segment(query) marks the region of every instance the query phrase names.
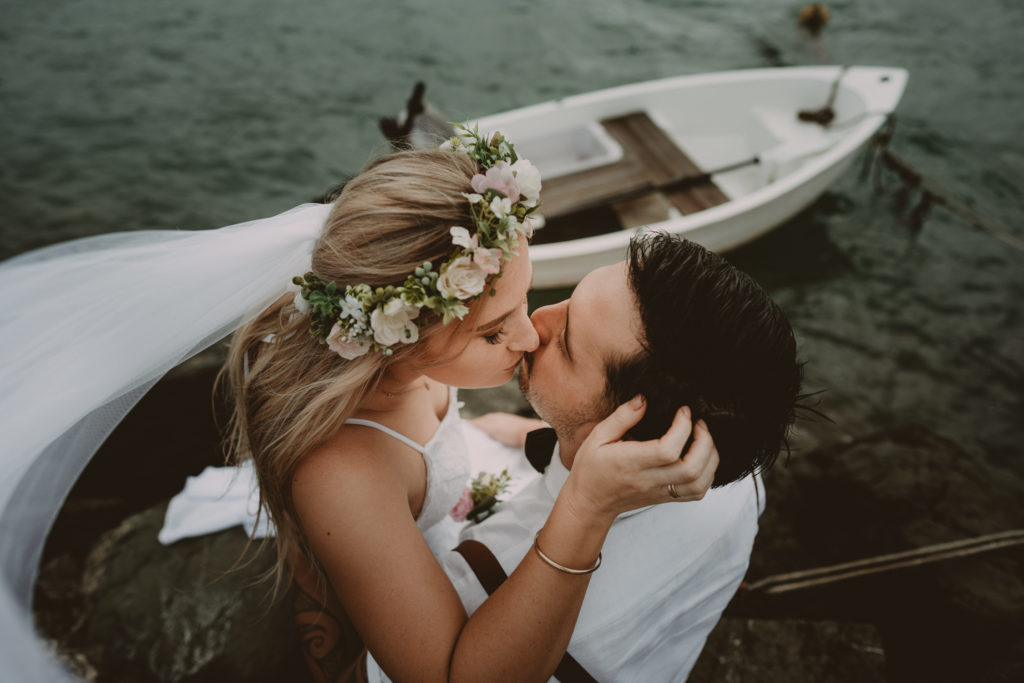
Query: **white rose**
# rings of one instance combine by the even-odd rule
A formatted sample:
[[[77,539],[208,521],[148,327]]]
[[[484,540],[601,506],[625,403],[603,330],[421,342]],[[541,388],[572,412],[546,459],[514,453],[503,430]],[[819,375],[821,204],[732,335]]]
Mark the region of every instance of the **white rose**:
[[[487,274],[481,266],[476,263],[468,256],[460,256],[452,261],[438,278],[437,285],[439,291],[446,298],[456,298],[462,300],[478,295],[483,291]]]
[[[374,332],[374,339],[383,346],[391,346],[399,342],[410,343],[415,342],[418,338],[418,327],[412,321],[418,314],[418,308],[407,304],[399,298],[393,298],[382,307],[375,308],[371,315],[371,326]]]
[[[348,332],[339,323],[335,323],[332,328],[326,340],[327,345],[331,350],[346,359],[353,359],[363,355],[369,350],[370,346],[368,342],[352,341],[348,340]]]
[[[539,199],[542,186],[540,173],[536,167],[529,161],[525,159],[519,159],[512,166],[520,192],[526,199],[522,202],[524,206],[531,207],[536,205]]]

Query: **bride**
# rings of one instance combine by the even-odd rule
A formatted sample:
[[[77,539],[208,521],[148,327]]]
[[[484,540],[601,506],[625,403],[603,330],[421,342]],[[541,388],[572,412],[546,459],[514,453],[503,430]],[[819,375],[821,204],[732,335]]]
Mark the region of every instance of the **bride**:
[[[40,335],[62,314],[85,327],[73,343],[52,342],[54,379],[76,378],[65,422],[48,426],[42,438],[21,426],[13,451],[38,465],[24,475],[47,490],[43,500],[58,500],[63,481],[50,482],[55,471],[70,481],[116,422],[162,372],[248,319],[235,334],[221,379],[233,398],[230,445],[234,461],[252,460],[259,482],[262,508],[276,527],[278,585],[292,585],[310,669],[319,681],[358,680],[366,676],[365,648],[392,680],[547,680],[563,655],[606,533],[618,513],[664,501],[664,475],[655,468],[623,475],[628,452],[618,441],[643,414],[642,402],[626,403],[590,433],[532,552],[483,606],[469,618],[423,537],[458,504],[470,477],[465,446],[455,435],[458,419],[454,387],[486,387],[505,383],[538,341],[525,307],[533,270],[529,261],[530,215],[539,205],[540,175],[499,133],[488,139],[468,130],[441,150],[399,152],[378,159],[350,181],[329,207],[301,207],[276,218],[192,236],[130,234],[113,243],[105,238],[16,259],[0,268],[0,292],[27,296],[36,271],[49,263],[48,282],[65,258],[84,269],[61,274],[69,280],[116,265],[103,286],[121,296],[115,300],[85,288],[84,313],[65,299],[34,322]],[[34,507],[17,490],[3,489],[5,528],[12,513]],[[16,387],[42,379],[25,375],[5,356],[3,373]],[[533,424],[510,417],[498,426],[505,440]],[[703,478],[675,487],[683,498],[698,498],[706,488]],[[266,281],[298,263],[291,291]],[[128,371],[110,378],[104,363],[124,365],[117,351],[138,360]],[[161,319],[145,311],[166,299],[182,313]],[[689,426],[679,417],[663,439],[684,442]],[[40,540],[30,534],[48,524],[45,513],[25,539],[29,564]],[[42,360],[26,336],[19,368]],[[236,310],[275,292],[254,317]],[[31,413],[5,414],[5,425],[33,424]],[[176,277],[169,255],[188,266],[189,278]],[[128,335],[128,330],[159,319],[161,325]],[[130,270],[148,263],[147,280]]]

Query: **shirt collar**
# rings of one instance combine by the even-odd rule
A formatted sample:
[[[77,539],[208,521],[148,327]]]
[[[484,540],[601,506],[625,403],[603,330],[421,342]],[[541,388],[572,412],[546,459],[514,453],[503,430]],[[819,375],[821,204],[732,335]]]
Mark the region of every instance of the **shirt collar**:
[[[544,484],[552,499],[557,498],[560,490],[568,478],[570,472],[564,465],[560,457],[559,443],[556,443],[553,452],[551,461],[543,474]],[[624,519],[643,512],[652,509],[654,505],[628,511],[621,514],[615,519],[619,520]]]
[[[543,475],[545,487],[553,499],[557,497],[560,490],[565,483],[569,475],[569,471],[564,465],[560,457],[560,446],[556,441],[551,460]]]

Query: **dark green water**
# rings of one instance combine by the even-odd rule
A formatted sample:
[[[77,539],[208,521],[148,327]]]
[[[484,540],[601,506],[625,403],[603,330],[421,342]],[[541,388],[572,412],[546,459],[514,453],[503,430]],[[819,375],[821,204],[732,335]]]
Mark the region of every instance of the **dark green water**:
[[[793,21],[800,3],[756,0],[700,2],[577,0],[567,2],[513,1],[491,8],[463,0],[429,3],[409,2],[242,0],[146,3],[124,0],[1,1],[0,51],[0,257],[67,238],[121,229],[214,227],[274,213],[314,196],[383,150],[375,119],[400,107],[414,80],[426,80],[429,97],[453,118],[471,117],[573,93],[669,75],[751,67],[831,62],[907,67],[912,77],[900,109],[894,149],[984,213],[1024,236],[1024,149],[1019,121],[1024,108],[1024,4],[1009,0],[958,2],[868,0],[830,3],[834,20],[816,44]],[[807,362],[808,389],[827,389],[823,406],[853,436],[902,422],[918,422],[980,454],[1001,480],[1018,487],[1024,478],[1024,255],[938,208],[916,239],[908,229],[897,193],[878,195],[852,171],[809,211],[730,257],[765,283],[793,319]]]
[[[1023,237],[1024,153],[1019,121],[1024,108],[1024,5],[1011,0],[980,0],[971,3],[919,0],[831,2],[833,21],[817,44],[795,26],[797,3],[744,0],[705,2],[515,1],[484,11],[477,2],[250,1],[141,3],[124,0],[3,0],[0,39],[0,257],[67,238],[121,229],[214,227],[277,212],[316,195],[383,149],[375,118],[398,109],[415,79],[427,81],[429,97],[454,118],[469,117],[602,87],[676,74],[822,61],[902,66],[912,74],[900,111],[894,150]],[[855,434],[892,423],[918,421],[981,452],[993,466],[1021,477],[1024,399],[1024,255],[937,208],[916,240],[902,221],[906,211],[893,195],[878,196],[852,172],[812,209],[731,258],[766,283],[793,319],[801,337],[810,389],[828,389],[826,406]]]

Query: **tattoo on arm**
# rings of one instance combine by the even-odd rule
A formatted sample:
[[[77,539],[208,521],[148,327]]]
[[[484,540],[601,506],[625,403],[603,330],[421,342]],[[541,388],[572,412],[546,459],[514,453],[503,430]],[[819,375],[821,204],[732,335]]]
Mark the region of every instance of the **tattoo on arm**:
[[[314,679],[318,683],[336,683],[346,674],[361,651],[361,644],[348,642],[353,630],[347,621],[334,614],[323,601],[318,600],[307,592],[297,583],[293,583],[292,589],[294,614],[294,621],[299,637],[303,653]]]

